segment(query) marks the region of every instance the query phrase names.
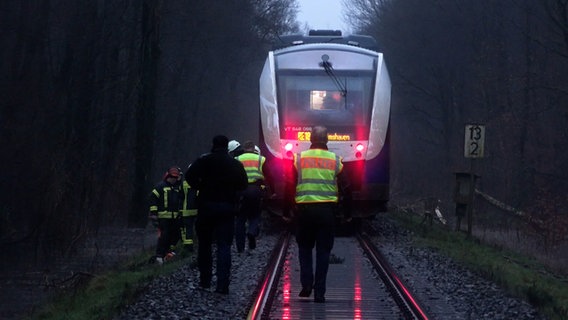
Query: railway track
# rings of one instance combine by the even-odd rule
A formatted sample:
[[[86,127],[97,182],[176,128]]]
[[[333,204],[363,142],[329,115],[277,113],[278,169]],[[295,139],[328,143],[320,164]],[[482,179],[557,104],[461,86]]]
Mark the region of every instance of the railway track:
[[[357,233],[352,237],[336,237],[328,274],[326,300],[326,304],[315,304],[312,299],[297,297],[300,290],[296,242],[292,241],[290,233],[283,233],[270,259],[265,278],[261,281],[249,312],[247,319],[391,319],[429,319],[424,310],[388,264],[379,251],[365,234]]]
[[[406,314],[406,309],[412,309],[412,302],[398,301],[381,278],[380,271],[375,271],[372,260],[364,252],[357,237],[338,237],[332,252],[334,256],[330,266],[326,303],[314,303],[313,298],[298,298],[300,286],[296,244],[295,238],[282,237],[276,246],[283,227],[291,227],[277,222],[270,224],[267,218],[264,231],[256,249],[239,255],[233,250],[232,280],[229,295],[223,295],[198,288],[199,274],[195,266],[187,264],[180,268],[176,273],[153,282],[137,301],[125,309],[115,319],[127,320],[156,318],[183,319],[298,319],[420,319],[420,315]],[[378,218],[363,224],[366,233],[395,270],[398,277],[390,277],[395,284],[400,277],[411,288],[412,296],[418,297],[420,310],[425,310],[425,316],[432,319],[447,320],[490,319],[547,319],[524,301],[512,299],[495,284],[482,279],[445,257],[437,254],[428,248],[414,247],[405,231]],[[391,269],[386,264],[385,271]],[[272,262],[268,265],[269,256]]]

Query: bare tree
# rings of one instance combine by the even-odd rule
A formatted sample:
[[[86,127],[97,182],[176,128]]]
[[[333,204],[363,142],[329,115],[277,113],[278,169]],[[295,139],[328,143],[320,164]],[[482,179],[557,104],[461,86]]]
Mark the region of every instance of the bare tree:
[[[522,0],[498,1],[439,1],[433,2],[411,1],[349,0],[347,17],[359,32],[376,36],[383,51],[393,82],[392,128],[393,132],[393,157],[400,157],[393,169],[393,183],[407,192],[416,193],[432,190],[443,193],[448,187],[430,186],[440,175],[450,177],[453,170],[463,171],[469,166],[463,157],[463,125],[469,122],[486,123],[488,136],[486,158],[479,162],[477,170],[485,177],[481,183],[501,198],[516,206],[528,205],[531,198],[546,183],[553,183],[562,191],[566,180],[562,172],[567,155],[561,151],[566,144],[566,119],[561,110],[566,105],[567,63],[565,58],[566,2],[561,0],[526,1]],[[418,158],[422,161],[409,161]]]

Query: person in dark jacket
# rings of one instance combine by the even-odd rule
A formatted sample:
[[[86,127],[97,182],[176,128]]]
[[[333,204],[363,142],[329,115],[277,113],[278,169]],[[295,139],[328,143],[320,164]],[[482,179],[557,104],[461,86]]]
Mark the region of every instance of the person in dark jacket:
[[[217,249],[216,263],[217,267],[217,278],[216,293],[228,294],[229,290],[231,259],[231,247],[234,231],[234,218],[238,211],[239,200],[238,196],[239,192],[245,189],[248,184],[247,175],[243,166],[239,161],[231,157],[228,152],[228,137],[221,135],[213,137],[213,146],[211,152],[200,157],[189,167],[185,175],[186,180],[190,186],[198,191],[197,204],[196,234],[198,239],[198,266],[200,274],[200,281],[199,286],[204,289],[210,288],[212,277],[212,243],[215,238]]]
[[[190,253],[194,251],[194,229],[195,221],[197,214],[196,200],[197,194],[196,190],[190,187],[186,180],[182,181],[182,186],[184,193],[184,200],[181,212],[182,212],[182,218],[181,237],[183,244],[185,254]]]

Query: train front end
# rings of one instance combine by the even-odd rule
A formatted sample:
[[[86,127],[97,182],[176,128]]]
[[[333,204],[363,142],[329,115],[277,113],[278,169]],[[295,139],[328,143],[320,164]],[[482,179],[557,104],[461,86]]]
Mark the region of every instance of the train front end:
[[[328,128],[328,148],[343,158],[344,169],[348,175],[354,191],[354,198],[357,202],[379,204],[384,210],[389,199],[389,131],[391,83],[382,54],[374,50],[354,45],[355,39],[368,41],[369,37],[359,36],[342,37],[333,35],[316,37],[302,37],[298,40],[290,39],[295,45],[288,46],[269,52],[260,79],[260,96],[261,148],[268,161],[277,188],[276,193],[282,195],[284,177],[294,154],[309,149],[311,131],[314,126],[322,125]]]

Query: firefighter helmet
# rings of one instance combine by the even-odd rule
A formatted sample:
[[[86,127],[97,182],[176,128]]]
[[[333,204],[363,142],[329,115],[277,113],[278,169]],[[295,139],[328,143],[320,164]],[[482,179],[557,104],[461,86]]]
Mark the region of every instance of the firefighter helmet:
[[[230,140],[228,144],[228,151],[231,152],[235,151],[240,145],[240,143],[239,142],[235,140]]]
[[[181,169],[180,171],[179,167],[175,166],[176,167],[170,167],[167,172],[167,176],[169,177],[169,176],[177,178],[180,177],[181,173]]]

